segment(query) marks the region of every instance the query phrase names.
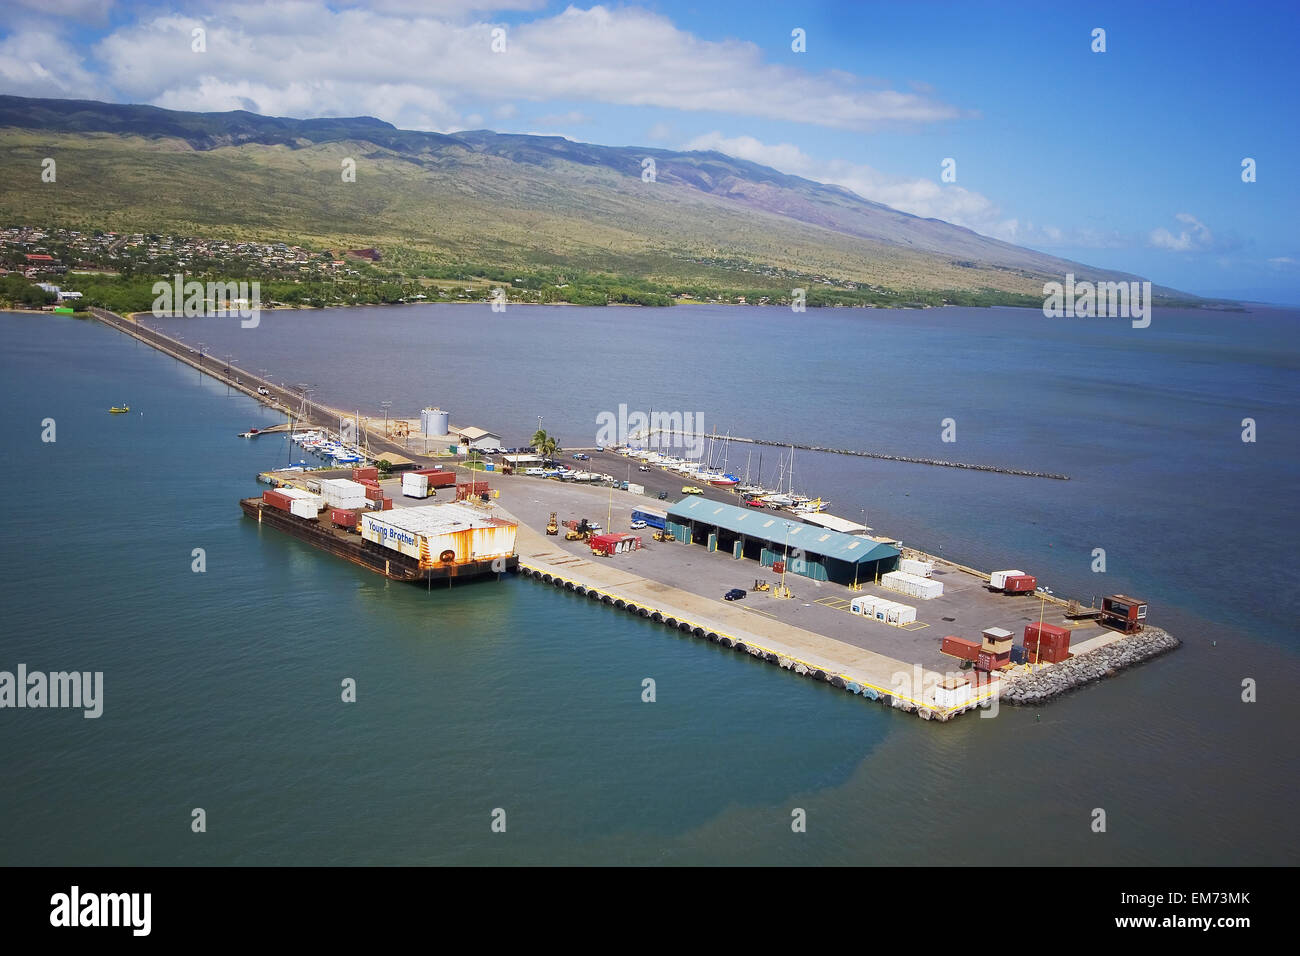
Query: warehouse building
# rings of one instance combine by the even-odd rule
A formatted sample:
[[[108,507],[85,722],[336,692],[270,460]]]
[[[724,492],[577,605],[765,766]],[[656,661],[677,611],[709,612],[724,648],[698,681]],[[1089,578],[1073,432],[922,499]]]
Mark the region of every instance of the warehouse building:
[[[876,576],[896,569],[901,555],[897,548],[862,535],[850,535],[797,521],[790,517],[716,502],[699,496],[689,496],[667,509],[668,527],[678,541],[703,545],[711,551],[722,551],[736,558],[750,558],[767,567],[788,558],[786,571],[819,580],[848,585],[875,580]]]

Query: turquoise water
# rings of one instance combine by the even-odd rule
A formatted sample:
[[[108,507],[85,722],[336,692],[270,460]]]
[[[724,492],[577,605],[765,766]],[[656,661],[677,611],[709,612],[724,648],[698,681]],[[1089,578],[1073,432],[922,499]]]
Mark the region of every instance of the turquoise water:
[[[20,485],[0,550],[0,668],[103,670],[104,717],[88,721],[73,711],[0,710],[2,863],[1138,863],[1295,862],[1297,828],[1290,810],[1296,737],[1293,563],[1296,382],[1295,315],[1193,318],[1146,354],[1110,332],[1080,346],[1020,341],[1004,366],[1057,359],[1030,379],[993,362],[1025,313],[801,316],[804,337],[888,359],[893,369],[842,380],[821,344],[798,360],[799,401],[762,403],[705,373],[723,363],[696,355],[700,407],[762,434],[929,454],[919,426],[953,406],[972,424],[968,458],[1074,474],[1074,482],[1045,482],[808,455],[808,477],[851,516],[859,501],[879,527],[982,563],[1040,567],[1059,592],[1090,595],[1086,553],[1103,540],[1114,555],[1105,590],[1143,589],[1159,622],[1187,641],[1181,651],[1043,708],[934,726],[524,579],[434,592],[388,582],[242,518],[236,499],[257,490],[254,473],[286,458],[284,442],[236,440],[235,433],[273,420],[253,402],[98,324],[48,316],[0,314],[6,443]],[[527,430],[539,412],[575,434],[612,398],[664,408],[672,390],[661,383],[611,397],[535,360],[540,341],[584,340],[602,357],[650,339],[644,321],[689,323],[699,351],[731,338],[739,314],[752,324],[787,320],[761,310],[647,312],[545,309],[547,328],[525,329],[522,308],[486,351],[514,376],[508,387],[419,349],[398,350],[390,381],[426,378],[394,401],[468,408],[485,424]],[[471,331],[462,315],[410,309],[263,317],[271,333],[318,321],[316,341],[344,356],[348,327],[386,348],[415,333],[454,353]],[[343,404],[369,368],[341,358],[337,367],[285,369],[284,380],[325,382],[318,397]],[[1033,394],[1030,426],[980,429],[979,421]],[[295,352],[269,333],[248,365],[278,368]],[[1239,457],[1241,409],[1258,410],[1262,440]],[[1260,703],[1240,702],[1241,678],[1258,679]],[[684,358],[647,358],[647,381]],[[207,810],[208,833],[190,833],[191,808]],[[1090,832],[1092,808],[1107,809],[1109,833]],[[358,680],[358,703],[339,702],[343,678]],[[208,323],[187,337],[215,343],[225,331]],[[808,832],[790,832],[794,807],[808,811]],[[658,702],[641,703],[642,678],[655,678]],[[56,419],[57,442],[39,441],[44,418]],[[506,809],[507,833],[490,832],[495,807]],[[206,573],[191,571],[193,548],[206,550]],[[109,417],[106,407],[126,400],[133,414]],[[1253,574],[1222,577],[1247,557]]]

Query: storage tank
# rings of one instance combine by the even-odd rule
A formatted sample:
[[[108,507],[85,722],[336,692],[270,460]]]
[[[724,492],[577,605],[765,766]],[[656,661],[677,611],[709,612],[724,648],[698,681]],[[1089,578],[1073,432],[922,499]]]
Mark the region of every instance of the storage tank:
[[[436,408],[427,407],[421,411],[421,431],[424,436],[441,436],[449,433],[449,412]]]

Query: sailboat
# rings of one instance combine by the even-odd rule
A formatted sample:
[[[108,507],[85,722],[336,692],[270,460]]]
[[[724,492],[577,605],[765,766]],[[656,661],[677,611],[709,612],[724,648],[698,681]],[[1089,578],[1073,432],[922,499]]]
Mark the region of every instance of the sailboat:
[[[780,492],[764,495],[761,499],[768,504],[780,507],[789,507],[796,503],[796,498],[793,494],[793,470],[794,448],[791,444],[788,473],[788,492]],[[779,489],[786,472],[785,463],[783,458],[781,469],[778,475],[777,485]]]

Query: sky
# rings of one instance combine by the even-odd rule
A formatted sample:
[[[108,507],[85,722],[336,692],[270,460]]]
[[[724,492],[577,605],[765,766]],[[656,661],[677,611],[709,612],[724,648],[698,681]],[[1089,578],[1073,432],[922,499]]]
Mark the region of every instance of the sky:
[[[403,128],[451,132],[468,128],[543,134],[602,144],[716,150],[853,191],[909,213],[948,220],[994,238],[1102,267],[1138,273],[1158,283],[1201,295],[1300,304],[1300,109],[1300,2],[1067,3],[893,2],[776,3],[693,0],[615,4],[548,3],[543,0],[312,0],[143,3],[82,0],[8,0],[0,14],[0,93],[90,99],[204,111],[239,109],[290,117],[372,115]]]

